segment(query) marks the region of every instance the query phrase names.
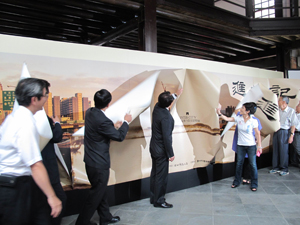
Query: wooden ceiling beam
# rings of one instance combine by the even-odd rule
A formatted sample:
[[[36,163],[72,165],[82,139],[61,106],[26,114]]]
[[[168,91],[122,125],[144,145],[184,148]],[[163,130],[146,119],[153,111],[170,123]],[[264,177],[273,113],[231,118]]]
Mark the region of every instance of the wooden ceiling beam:
[[[92,40],[91,43],[93,45],[103,45],[108,42],[110,42],[127,34],[137,29],[138,28],[139,18],[135,18],[130,21],[129,21],[113,30],[103,35],[99,38]]]
[[[252,36],[262,36],[283,35],[296,35],[300,34],[300,19],[299,17],[295,18],[288,18],[284,17],[286,18],[277,18],[257,19],[252,19],[249,24],[251,29],[250,34]]]
[[[245,53],[250,54],[251,52],[249,49],[241,46],[238,46],[228,43],[217,41],[211,39],[206,37],[202,37],[197,35],[191,34],[185,33],[187,32],[175,31],[170,29],[166,29],[158,27],[158,35],[162,34],[166,35],[170,35],[172,37],[179,37],[183,39],[183,41],[188,41],[192,40],[192,41],[205,44],[209,46],[212,46],[222,48],[226,51],[226,50],[230,50],[237,53]]]
[[[247,62],[255,60],[259,60],[267,58],[276,57],[277,52],[276,48],[274,48],[264,51],[258,51],[254,53],[250,54],[252,55],[246,54],[241,54],[237,56],[239,57],[228,57],[223,60],[223,62],[230,63],[234,63]]]
[[[162,26],[174,29],[180,31],[212,39],[218,41],[220,41],[237,45],[245,47],[251,49],[259,50],[261,51],[265,49],[265,47],[266,46],[251,42],[250,41],[228,35],[222,34],[223,33],[213,31],[199,27],[181,23],[176,22],[159,18],[158,20],[157,18],[158,26]]]

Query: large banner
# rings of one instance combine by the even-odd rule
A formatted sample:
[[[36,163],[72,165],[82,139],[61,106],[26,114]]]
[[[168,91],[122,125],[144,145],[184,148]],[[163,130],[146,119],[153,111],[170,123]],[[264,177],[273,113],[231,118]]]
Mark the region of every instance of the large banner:
[[[126,139],[121,143],[112,141],[110,149],[111,161],[109,185],[150,177],[151,159],[149,151],[149,147],[151,136],[151,113],[160,93],[165,89],[174,93],[181,87],[185,90],[172,106],[171,113],[175,121],[175,125],[173,133],[173,144],[175,159],[170,165],[170,173],[188,170],[193,168],[204,167],[211,163],[229,163],[234,161],[234,153],[231,149],[235,124],[227,124],[217,116],[215,109],[220,106],[223,113],[229,116],[245,102],[252,101],[257,103],[258,109],[255,116],[259,118],[262,124],[262,143],[264,152],[268,152],[272,133],[279,129],[277,97],[282,96],[289,96],[291,100],[289,106],[295,108],[299,101],[298,91],[300,80],[293,80],[283,79],[281,73],[202,60],[148,53],[91,46],[86,46],[10,37],[0,35],[0,118],[1,123],[12,110],[11,106],[14,101],[14,89],[20,78],[24,61],[27,64],[30,76],[48,80],[51,84],[49,97],[44,107],[45,113],[49,116],[59,116],[64,134],[62,142],[58,144],[56,149],[59,160],[62,182],[65,189],[84,188],[90,187],[83,163],[84,149],[84,116],[87,109],[94,106],[93,99],[94,92],[104,88],[112,93],[113,99],[111,105],[106,112],[107,116],[114,122],[122,120],[126,112],[130,112],[133,117]],[[8,46],[2,42],[14,41],[14,45]]]

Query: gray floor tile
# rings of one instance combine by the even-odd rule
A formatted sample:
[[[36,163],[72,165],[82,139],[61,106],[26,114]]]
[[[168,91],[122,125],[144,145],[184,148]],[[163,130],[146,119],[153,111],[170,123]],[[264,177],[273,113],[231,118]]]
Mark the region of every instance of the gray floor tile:
[[[299,207],[296,208],[294,205],[278,205],[276,206],[277,208],[283,216],[283,217],[288,218],[298,218],[299,216]]]
[[[137,225],[141,224],[141,223],[143,219],[148,213],[147,211],[128,210],[127,210],[120,209],[114,214],[121,218],[121,221],[117,224],[119,225],[124,224],[133,225]]]
[[[178,213],[171,212],[170,209],[161,209],[157,211],[149,213],[144,217],[141,223],[141,225],[162,225],[160,224],[168,225],[172,225],[177,224],[178,220],[180,216]]]
[[[285,181],[284,184],[295,194],[299,195],[300,193],[300,178],[290,181]]]
[[[199,204],[212,203],[212,194],[210,193],[192,193],[188,192],[190,193],[185,193],[184,200],[183,198],[183,203],[189,203],[187,204],[194,203]]]
[[[215,193],[224,193],[237,194],[237,188],[231,188],[231,186],[232,182],[227,182],[229,183],[215,183],[217,184],[213,183],[212,186],[212,192]]]
[[[213,216],[209,215],[199,215],[185,214],[181,214],[178,220],[178,221],[177,225],[196,225],[194,224],[201,225],[213,225]]]
[[[190,193],[188,192],[195,193],[212,193],[212,190],[211,183],[207,183],[209,184],[201,185],[200,185],[196,187],[186,189],[186,193]]]
[[[269,195],[270,199],[272,200],[273,204],[277,206],[278,205],[289,205],[300,208],[300,196],[292,194],[293,195]]]
[[[235,194],[226,194],[220,193],[216,193],[212,195],[213,199],[213,202],[216,203],[242,203],[240,196]]]
[[[288,187],[283,184],[278,184],[276,187],[275,185],[269,186],[271,185],[267,186],[264,186],[262,187],[268,195],[269,194],[284,195],[289,195],[294,194]]]
[[[290,174],[285,176],[279,176],[278,179],[280,181],[286,181],[293,180],[291,181],[299,179],[299,175],[298,177],[297,175],[290,172]]]
[[[225,203],[214,203],[213,206],[213,211],[214,215],[226,215],[243,216],[247,216],[247,214],[245,210],[244,205],[240,203],[233,203],[229,204]]]
[[[244,206],[248,216],[251,217],[282,217],[282,216],[277,208],[273,205],[267,205],[249,204],[245,204]]]
[[[111,214],[121,216],[121,221],[116,225],[170,225],[212,225],[245,224],[266,225],[270,224],[275,225],[284,225],[288,224],[295,225],[300,225],[299,208],[300,210],[300,175],[299,168],[290,167],[288,176],[281,177],[277,174],[268,174],[270,168],[265,168],[258,170],[258,192],[252,192],[249,185],[241,185],[236,188],[230,188],[234,178],[232,177],[187,189],[176,192],[169,193],[165,196],[167,201],[175,206],[171,209],[154,208],[150,203],[149,198],[137,201],[110,207]],[[78,215],[71,215],[63,218],[61,225],[75,225],[76,220]],[[96,211],[91,221],[98,222],[99,217]]]
[[[243,204],[258,204],[269,205],[273,205],[273,203],[268,194],[260,195],[255,197],[254,195],[246,195],[240,194],[242,195],[239,195],[241,200]]]
[[[287,221],[283,218],[281,218],[275,217],[277,218],[271,217],[250,217],[250,220],[251,224],[256,225],[288,225]]]
[[[200,203],[193,203],[191,204],[187,203],[183,205],[182,205],[180,213],[187,214],[198,214],[213,215],[212,207],[212,203],[198,204]]]
[[[248,216],[221,216],[218,215],[214,216],[214,225],[249,225],[251,224],[249,220]]]
[[[300,217],[296,218],[285,218],[288,224],[291,225],[300,225]]]

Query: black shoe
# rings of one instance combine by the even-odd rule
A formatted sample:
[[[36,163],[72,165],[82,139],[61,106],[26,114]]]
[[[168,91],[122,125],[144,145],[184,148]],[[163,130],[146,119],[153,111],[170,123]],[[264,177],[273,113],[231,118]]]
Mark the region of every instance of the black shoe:
[[[165,202],[161,204],[154,204],[154,207],[167,208],[173,208],[173,205],[166,202]]]
[[[120,217],[119,216],[116,216],[112,217],[113,218],[109,221],[103,222],[100,221],[100,225],[105,225],[115,223],[120,221]]]

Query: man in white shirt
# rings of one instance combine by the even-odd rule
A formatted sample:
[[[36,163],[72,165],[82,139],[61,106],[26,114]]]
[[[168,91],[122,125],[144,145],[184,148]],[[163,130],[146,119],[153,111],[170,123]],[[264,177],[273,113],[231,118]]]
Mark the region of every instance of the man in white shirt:
[[[33,115],[42,108],[48,97],[50,83],[44,80],[33,78],[27,78],[19,81],[15,91],[15,95],[20,107],[7,117],[1,126],[0,131],[0,225],[32,224],[31,219],[32,200],[33,196],[32,189],[32,178],[47,197],[47,201],[51,208],[51,216],[56,217],[60,214],[62,206],[60,201],[55,194],[49,181],[47,172],[43,164],[39,146],[39,136]]]
[[[295,128],[298,124],[298,120],[295,113],[295,110],[289,107],[288,108],[289,98],[287,97],[280,97],[278,101],[280,125],[280,129],[274,133],[273,140],[273,147],[272,166],[272,170],[269,171],[269,173],[279,173],[279,175],[284,176],[289,174],[288,169],[288,165],[289,157],[288,153],[289,149],[289,144],[293,143]]]
[[[296,107],[296,115],[298,119],[299,124],[298,125],[296,128],[294,138],[292,145],[293,145],[293,150],[295,154],[295,159],[294,159],[296,164],[299,166],[300,166],[300,102]]]

